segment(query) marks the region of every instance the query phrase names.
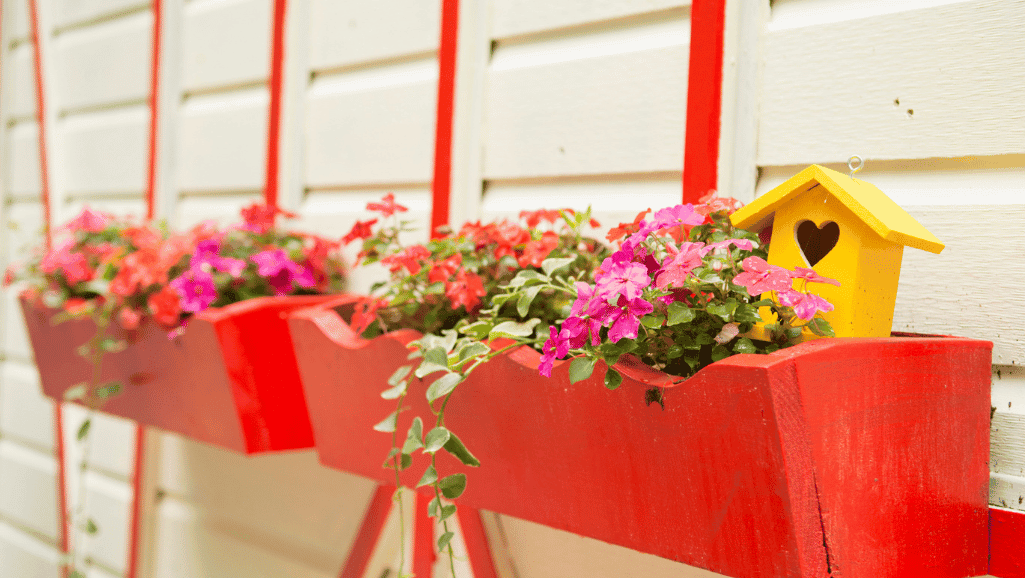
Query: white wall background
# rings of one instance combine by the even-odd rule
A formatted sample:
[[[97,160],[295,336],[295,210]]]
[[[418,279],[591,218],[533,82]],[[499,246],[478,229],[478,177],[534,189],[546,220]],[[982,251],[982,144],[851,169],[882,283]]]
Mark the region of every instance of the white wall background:
[[[733,196],[750,200],[812,162],[839,168],[854,153],[868,161],[860,176],[875,183],[948,244],[941,256],[906,251],[894,329],[977,337],[994,341],[992,504],[1025,511],[1025,363],[1025,113],[1025,0],[776,0],[768,11],[762,2],[736,0],[731,7],[728,59],[723,185]],[[593,205],[606,226],[630,219],[639,209],[669,205],[680,198],[690,21],[688,1],[675,0],[464,0],[461,15],[453,177],[453,219],[510,215],[526,208]],[[432,170],[440,2],[436,0],[289,1],[281,178],[282,203],[303,215],[302,225],[338,237],[347,231],[368,201],[392,190],[422,223],[427,219]],[[162,433],[149,432],[143,577],[336,577],[373,490],[366,480],[321,468],[311,452],[245,458]],[[228,219],[262,193],[266,144],[271,0],[165,0],[158,212],[182,226],[210,217]],[[40,0],[55,217],[62,221],[86,204],[118,212],[143,213],[149,108],[150,6],[135,0]],[[58,575],[53,406],[43,398],[11,291],[0,306],[0,575],[29,577]],[[26,0],[3,0],[0,58],[0,266],[16,261],[40,231],[41,215],[32,54]],[[521,578],[556,576],[711,576],[705,572],[509,518],[498,518],[490,536],[502,567]],[[92,577],[124,576],[134,425],[114,418],[98,418],[85,484],[88,506],[102,532],[81,548],[92,558]],[[83,412],[66,409],[70,474],[75,472],[74,429]],[[379,576],[393,559],[382,549],[368,575]]]

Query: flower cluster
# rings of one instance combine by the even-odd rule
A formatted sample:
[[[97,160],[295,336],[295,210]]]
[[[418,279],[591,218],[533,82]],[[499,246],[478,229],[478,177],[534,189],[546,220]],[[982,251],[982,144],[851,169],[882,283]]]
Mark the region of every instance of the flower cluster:
[[[451,328],[461,321],[473,319],[488,305],[500,286],[509,282],[519,270],[537,270],[547,258],[583,255],[594,261],[605,249],[598,241],[583,237],[581,231],[585,225],[598,226],[588,213],[578,213],[570,209],[521,212],[520,219],[524,224],[505,219],[488,223],[474,222],[465,224],[457,231],[447,232],[423,244],[403,245],[399,236],[411,232],[411,222],[400,219],[398,215],[409,210],[396,202],[393,194],[389,193],[379,202],[368,203],[367,209],[378,213],[380,217],[356,223],[342,242],[363,241],[357,260],[364,264],[379,263],[388,268],[389,278],[382,293],[366,299],[357,306],[352,321],[354,329],[369,336],[395,328],[413,328],[428,334]]]
[[[204,222],[183,233],[170,232],[163,224],[143,223],[87,209],[59,230],[55,244],[20,270],[8,269],[5,282],[26,281],[24,296],[75,316],[95,314],[115,319],[125,329],[136,329],[147,316],[167,329],[177,328],[189,314],[259,296],[327,293],[343,290],[345,268],[338,252],[340,244],[314,235],[281,231],[274,226],[275,218],[283,213],[277,209],[257,204],[242,209],[243,223],[222,229],[212,222]]]
[[[731,226],[728,216],[739,205],[732,199],[713,198],[697,206],[689,204],[661,209],[646,219],[650,211],[641,212],[633,223],[622,224],[610,233],[610,240],[620,240],[620,247],[596,269],[594,283],[575,282],[576,299],[569,316],[557,326],[552,325],[542,349],[541,374],[549,376],[555,360],[571,354],[584,355],[575,362],[587,376],[597,359],[602,359],[611,367],[624,353],[636,356],[646,363],[673,375],[688,376],[712,362],[737,353],[769,352],[794,342],[804,327],[820,335],[832,335],[827,323],[814,314],[833,310],[830,304],[806,288],[809,283],[840,284],[803,267],[791,271],[767,263],[757,235]],[[774,314],[769,326],[772,341],[756,341],[745,336],[763,317],[758,309],[764,307]],[[606,374],[606,386],[616,387],[622,379],[613,368]],[[801,291],[794,288],[795,281],[803,282]]]

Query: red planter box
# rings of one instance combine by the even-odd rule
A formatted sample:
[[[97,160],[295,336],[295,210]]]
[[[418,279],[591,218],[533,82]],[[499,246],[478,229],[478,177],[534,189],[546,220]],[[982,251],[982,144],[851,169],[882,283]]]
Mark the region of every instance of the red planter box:
[[[988,475],[991,343],[965,338],[907,337],[815,340],[771,355],[741,355],[722,360],[666,391],[664,408],[643,403],[648,379],[635,371],[612,393],[602,386],[603,367],[585,382],[569,384],[567,362],[557,363],[550,380],[536,374],[540,355],[525,347],[483,365],[464,383],[447,408],[446,423],[482,462],[481,468],[467,468],[441,452],[439,474],[465,471],[471,477],[460,504],[506,514],[736,577],[965,577],[987,572]],[[378,396],[395,368],[407,362],[406,344],[419,334],[402,330],[366,342],[354,334],[333,307],[345,307],[347,299],[292,313],[290,324],[322,463],[388,483],[394,475],[381,467],[392,437],[370,429],[396,406]],[[413,386],[399,421],[400,441],[414,414],[429,417],[422,384]],[[402,482],[414,487],[428,461],[418,455]]]
[[[310,448],[313,444],[312,432],[286,319],[288,312],[325,301],[327,296],[258,298],[203,312],[192,318],[182,336],[169,340],[167,331],[147,319],[138,330],[111,329],[115,336],[130,343],[126,350],[103,356],[103,381],[115,380],[125,384],[121,393],[105,402],[102,411],[243,453]],[[23,301],[22,307],[45,395],[61,401],[65,390],[89,378],[93,367],[75,351],[95,334],[95,326],[90,319],[50,325],[56,310],[41,309]]]

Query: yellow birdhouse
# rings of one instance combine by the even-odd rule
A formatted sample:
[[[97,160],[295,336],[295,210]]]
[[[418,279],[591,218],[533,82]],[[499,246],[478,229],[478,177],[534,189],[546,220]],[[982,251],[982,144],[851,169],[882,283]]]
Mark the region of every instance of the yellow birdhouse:
[[[945,247],[940,241],[876,187],[868,182],[816,165],[812,165],[733,214],[731,220],[735,226],[755,231],[773,228],[767,262],[792,270],[796,267],[812,267],[820,275],[840,281],[840,286],[817,284],[811,286],[811,290],[834,305],[834,310],[822,315],[834,329],[836,336],[890,336],[904,245],[936,253]],[[754,336],[765,333],[757,328]]]

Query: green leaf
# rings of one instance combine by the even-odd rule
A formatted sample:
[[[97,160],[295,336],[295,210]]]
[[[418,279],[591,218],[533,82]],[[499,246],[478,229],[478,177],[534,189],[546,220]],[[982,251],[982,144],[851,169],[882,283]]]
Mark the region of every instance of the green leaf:
[[[85,397],[88,391],[88,384],[84,382],[81,382],[65,390],[62,398],[67,401],[72,401],[82,399]]]
[[[446,451],[461,461],[462,464],[473,467],[479,467],[480,463],[478,459],[472,455],[458,437],[453,433],[449,432],[450,434],[448,439],[445,443],[443,447]]]
[[[711,314],[716,316],[726,321],[730,321],[732,311],[725,303],[710,303],[707,307],[707,311]]]
[[[595,363],[594,359],[585,356],[581,356],[573,359],[570,364],[569,371],[569,378],[571,384],[584,380],[591,376]]]
[[[616,370],[611,368],[607,369],[604,379],[604,385],[610,390],[615,390],[621,385],[623,378],[621,374]]]
[[[91,419],[86,419],[81,425],[78,430],[75,438],[79,441],[81,441],[86,438],[91,428]]]
[[[522,292],[517,302],[517,312],[521,317],[525,317],[529,313],[530,305],[543,287],[542,285],[537,285],[528,288]]]
[[[454,536],[454,533],[450,531],[444,533],[438,538],[437,543],[438,551],[441,552],[445,550]]]
[[[444,447],[451,437],[452,435],[450,431],[444,427],[439,426],[432,429],[426,436],[424,451],[428,453],[433,453]]]
[[[499,324],[493,328],[489,334],[489,339],[494,339],[502,337],[529,337],[533,332],[534,327],[542,321],[538,318],[534,318],[522,323],[513,321],[506,321]]]
[[[807,325],[808,327],[814,334],[825,337],[834,337],[835,333],[830,324],[825,319],[818,317],[814,317]]]
[[[443,397],[450,393],[462,380],[462,375],[458,373],[447,373],[434,381],[428,389],[426,395],[428,402],[432,402],[439,398]]]
[[[412,422],[407,432],[407,437],[402,448],[402,453],[406,454],[410,454],[417,449],[422,448],[424,445],[422,440],[423,434],[423,423],[420,417],[415,417]]]
[[[407,365],[398,368],[387,381],[388,385],[393,386],[397,386],[408,376],[412,369],[412,365]]]
[[[408,381],[402,381],[393,387],[383,391],[380,395],[383,399],[390,400],[399,398],[407,389],[408,385]]]
[[[741,323],[756,323],[761,321],[761,317],[757,309],[748,304],[741,304],[736,310],[734,314],[734,320]]]
[[[566,258],[553,258],[545,259],[540,266],[546,275],[550,276],[555,272],[573,263],[579,257],[570,257]]]
[[[447,356],[448,352],[446,348],[436,346],[425,350],[424,357],[425,362],[441,366],[447,366]]]
[[[456,499],[465,491],[467,478],[465,474],[461,473],[457,473],[442,478],[438,483],[440,489],[443,496],[449,499]]]
[[[68,574],[68,578],[87,578],[85,574],[81,571],[76,569],[72,569]]]
[[[711,353],[711,357],[713,361],[718,361],[726,358],[731,355],[730,351],[724,346],[717,343],[712,349]]]
[[[93,519],[90,518],[86,520],[84,529],[86,533],[91,535],[97,533],[99,529],[97,525]]]
[[[490,347],[483,343],[479,342],[470,342],[459,350],[459,360],[464,361],[468,359],[478,357],[482,355],[485,355],[491,351]]]
[[[396,410],[390,414],[385,419],[373,426],[374,430],[379,432],[390,433],[396,430],[398,411]]]
[[[399,448],[392,447],[382,466],[384,469],[394,469],[394,464],[393,459],[395,456],[401,454]],[[409,467],[412,462],[412,456],[403,452],[401,455],[399,470],[403,470]]]
[[[457,508],[455,505],[446,505],[441,507],[441,515],[438,521],[440,522],[445,520],[451,516],[456,512]]]
[[[414,373],[415,377],[422,378],[435,372],[448,370],[448,365],[447,352],[440,348],[433,348],[425,352],[424,359]],[[430,353],[430,359],[427,358]]]
[[[436,497],[429,502],[428,507],[428,512],[429,516],[433,517],[437,517],[440,504],[440,500]]]
[[[425,471],[419,482],[417,483],[416,487],[421,487],[427,485],[434,484],[438,479],[437,472],[433,465],[429,465]]]
[[[756,348],[753,343],[749,338],[742,337],[734,344],[733,351],[736,353],[756,353]]]
[[[668,325],[671,326],[689,322],[693,320],[695,316],[694,311],[682,303],[678,302],[673,302],[668,307]]]
[[[460,332],[476,339],[484,339],[492,329],[494,325],[491,321],[480,320],[464,326],[460,328]]]
[[[646,327],[653,329],[661,328],[666,319],[664,316],[656,314],[649,314],[651,315],[646,315],[640,319],[640,322]]]
[[[123,387],[121,383],[117,382],[110,382],[96,389],[94,393],[98,399],[107,399],[116,395],[121,391]]]
[[[122,351],[127,348],[127,342],[123,340],[109,339],[105,339],[100,342],[100,349],[105,352],[117,352]]]
[[[513,288],[519,287],[543,281],[550,281],[549,278],[532,269],[525,269],[518,272],[516,276],[508,283],[508,287]]]

